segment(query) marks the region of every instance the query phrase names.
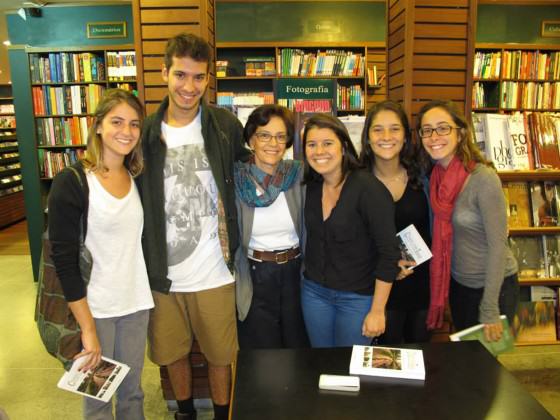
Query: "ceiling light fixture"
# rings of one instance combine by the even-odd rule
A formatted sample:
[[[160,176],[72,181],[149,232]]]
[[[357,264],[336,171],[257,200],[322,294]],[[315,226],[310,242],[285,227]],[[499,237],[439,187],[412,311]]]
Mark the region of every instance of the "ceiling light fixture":
[[[10,40],[5,40],[4,42],[3,40],[3,45],[8,46],[12,45],[11,44]]]

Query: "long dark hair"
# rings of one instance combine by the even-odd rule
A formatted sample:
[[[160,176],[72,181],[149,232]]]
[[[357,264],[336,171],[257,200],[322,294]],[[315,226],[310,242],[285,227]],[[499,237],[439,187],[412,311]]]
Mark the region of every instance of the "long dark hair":
[[[362,149],[360,155],[360,163],[372,173],[375,165],[375,155],[370,144],[369,132],[374,119],[381,111],[389,111],[394,113],[398,118],[404,130],[404,144],[399,154],[399,161],[406,170],[410,185],[415,189],[422,189],[421,174],[421,166],[418,157],[418,150],[419,146],[412,141],[412,134],[408,119],[401,105],[391,100],[387,100],[378,103],[371,107],[367,114],[361,138],[361,143]]]
[[[337,138],[342,144],[342,158],[341,169],[342,175],[341,182],[345,179],[348,174],[354,170],[361,168],[356,151],[346,128],[344,124],[335,117],[327,114],[316,114],[309,118],[306,122],[303,135],[304,165],[304,174],[303,183],[308,183],[315,180],[321,180],[322,176],[313,169],[308,163],[305,151],[309,131],[314,128],[323,128],[332,130]]]
[[[417,116],[416,131],[421,142],[419,131],[422,126],[422,119],[425,114],[432,109],[439,108],[448,113],[451,117],[454,123],[459,128],[458,133],[459,140],[455,154],[459,159],[467,171],[471,172],[475,168],[470,165],[470,161],[483,164],[494,169],[494,165],[483,156],[476,144],[474,138],[474,131],[470,122],[466,119],[464,115],[452,101],[440,100],[434,100],[424,105],[420,110]],[[428,162],[431,158],[422,146],[420,151]]]

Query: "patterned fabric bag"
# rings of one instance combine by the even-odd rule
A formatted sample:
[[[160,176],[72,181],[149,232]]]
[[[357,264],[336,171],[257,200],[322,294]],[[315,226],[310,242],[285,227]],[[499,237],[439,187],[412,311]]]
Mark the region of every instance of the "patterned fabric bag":
[[[51,246],[47,229],[43,235],[43,246],[39,270],[38,291],[35,312],[35,318],[41,339],[48,353],[55,357],[62,362],[65,370],[69,370],[73,361],[73,357],[82,350],[81,335],[81,330],[67,303],[51,257]],[[82,276],[87,285],[89,280],[93,263],[91,254],[84,244],[87,221],[82,217],[81,224],[79,265]],[[87,205],[87,196],[81,176],[75,168],[69,167],[75,174],[86,196]]]

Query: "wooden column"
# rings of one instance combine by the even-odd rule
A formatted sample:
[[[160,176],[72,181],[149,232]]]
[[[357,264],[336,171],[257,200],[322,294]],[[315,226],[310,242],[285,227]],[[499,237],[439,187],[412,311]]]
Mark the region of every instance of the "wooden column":
[[[215,0],[133,0],[134,39],[137,58],[138,87],[140,99],[145,103],[147,114],[154,112],[163,98],[167,93],[167,86],[163,81],[161,75],[165,46],[168,39],[182,32],[192,33],[202,37],[208,41],[215,53]],[[214,102],[216,97],[214,64],[212,61],[210,71],[210,80],[207,97],[210,102]]]
[[[447,99],[458,103],[465,112],[470,112],[472,91],[472,71],[476,23],[477,0],[388,0],[387,21],[388,87],[388,98],[402,102],[410,117],[414,117],[425,103],[434,99]]]

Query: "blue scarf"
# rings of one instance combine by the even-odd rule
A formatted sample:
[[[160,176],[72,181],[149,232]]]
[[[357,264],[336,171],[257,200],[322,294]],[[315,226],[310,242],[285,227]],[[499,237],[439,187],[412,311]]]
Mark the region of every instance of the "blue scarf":
[[[299,173],[302,168],[301,162],[292,160],[281,160],[278,165],[273,175],[268,174],[259,169],[255,163],[253,156],[248,162],[236,162],[234,166],[235,190],[237,195],[244,203],[250,207],[266,207],[273,203],[281,192],[288,191],[299,178]]]

